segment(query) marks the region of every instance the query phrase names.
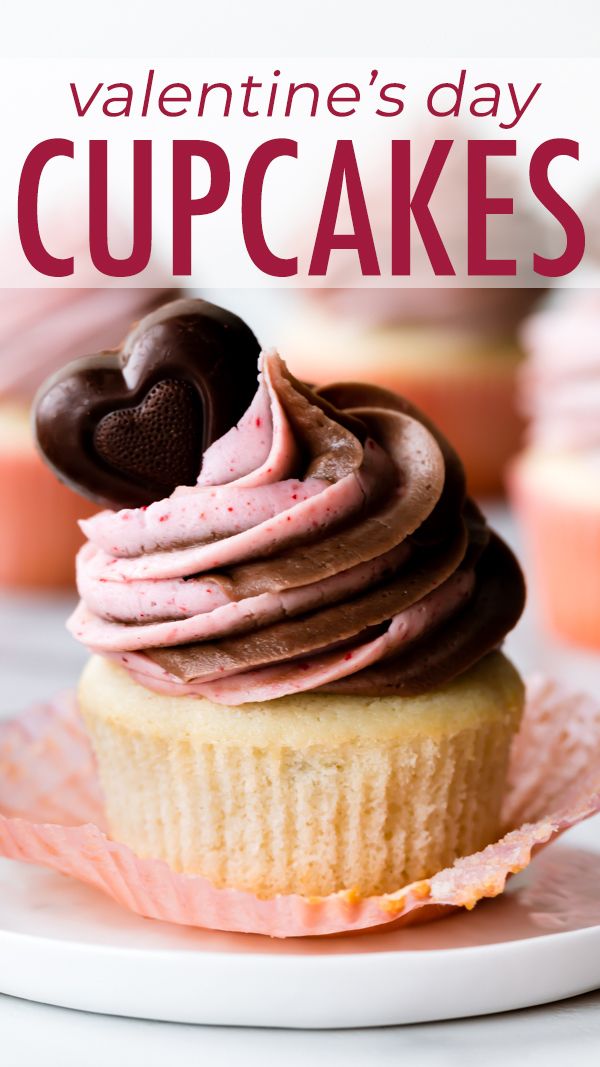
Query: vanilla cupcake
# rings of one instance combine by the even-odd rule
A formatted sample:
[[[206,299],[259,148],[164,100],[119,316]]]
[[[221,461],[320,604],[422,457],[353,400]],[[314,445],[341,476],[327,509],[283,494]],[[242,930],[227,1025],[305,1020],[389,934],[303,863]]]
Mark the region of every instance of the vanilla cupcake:
[[[91,513],[94,509],[53,478],[37,453],[29,426],[31,403],[37,389],[49,374],[82,352],[109,348],[117,344],[133,318],[140,317],[166,298],[169,291],[150,289],[0,289],[0,480],[3,496],[2,516],[0,520],[0,585],[15,587],[50,588],[74,584],[73,557],[82,540],[75,520]]]
[[[559,636],[584,646],[600,649],[600,295],[596,289],[571,293],[531,318],[522,332],[529,357],[522,376],[522,405],[530,420],[527,447],[511,466],[509,484],[528,547],[528,555],[543,617],[550,628]]]
[[[199,300],[175,303],[141,323],[122,351],[123,367],[141,354],[171,388],[176,379],[204,394],[209,408],[233,401],[216,387],[206,399],[206,347],[227,361],[247,412],[197,456],[198,479],[144,505],[103,512],[81,524],[88,540],[78,557],[79,604],[69,629],[94,653],[80,681],[79,704],[96,753],[111,835],[141,856],[162,858],[175,870],[204,876],[217,886],[244,889],[262,897],[293,893],[317,896],[346,889],[364,895],[396,889],[485,846],[497,837],[509,749],[522,712],[523,688],[517,672],[497,649],[523,609],[523,583],[516,561],[465,495],[462,467],[442,436],[404,399],[374,387],[346,383],[316,392],[296,381],[275,351],[261,354],[257,394],[246,398],[240,369],[258,357],[250,332],[234,317]],[[155,437],[145,434],[130,488],[132,503],[141,499],[141,469],[160,453],[162,414],[152,407]],[[126,455],[114,447],[114,483],[104,480],[105,499],[118,486],[116,504],[124,504]],[[54,382],[40,399],[38,429],[41,441],[50,441]],[[158,378],[141,375],[139,389],[157,386]],[[123,418],[116,418],[111,429],[122,434]],[[95,434],[96,447],[108,448],[107,439]]]

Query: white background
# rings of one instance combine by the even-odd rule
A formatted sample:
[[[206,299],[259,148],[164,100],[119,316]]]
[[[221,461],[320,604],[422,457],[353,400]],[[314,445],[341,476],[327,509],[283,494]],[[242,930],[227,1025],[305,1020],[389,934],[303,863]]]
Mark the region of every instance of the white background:
[[[144,59],[159,55],[189,57],[205,55],[249,58],[276,55],[350,56],[360,54],[423,56],[589,56],[597,56],[599,15],[596,0],[570,0],[569,5],[551,0],[505,0],[501,3],[483,3],[479,0],[432,0],[418,4],[397,0],[347,0],[343,5],[335,0],[306,0],[292,4],[279,0],[209,0],[181,0],[169,4],[158,0],[104,0],[92,7],[77,0],[55,0],[51,5],[40,1],[8,5],[3,14],[1,54],[5,56],[136,56]]]
[[[87,242],[88,145],[91,140],[108,140],[109,245],[114,254],[127,255],[131,247],[132,161],[134,140],[152,141],[153,256],[147,270],[122,280],[122,285],[162,284],[161,268],[172,270],[173,142],[201,138],[221,147],[229,162],[230,188],[222,207],[192,221],[192,275],[180,284],[295,288],[311,282],[307,274],[337,141],[351,139],[356,156],[379,261],[380,276],[363,278],[355,251],[333,251],[326,276],[313,279],[318,284],[345,285],[477,286],[488,280],[466,274],[466,138],[516,141],[515,156],[488,162],[487,196],[511,195],[513,215],[490,216],[487,226],[489,258],[508,256],[517,260],[517,277],[502,279],[505,285],[539,285],[531,269],[533,252],[558,257],[564,248],[564,231],[531,191],[528,174],[531,155],[545,140],[567,136],[579,144],[579,161],[563,155],[550,165],[551,182],[590,226],[588,203],[600,176],[600,144],[597,137],[596,70],[593,60],[561,58],[382,58],[380,53],[346,58],[301,57],[170,59],[165,57],[6,61],[0,69],[0,100],[10,97],[13,85],[22,83],[18,109],[3,120],[4,164],[0,172],[0,223],[4,256],[0,266],[0,286],[48,285],[49,279],[32,268],[21,249],[17,227],[16,199],[23,164],[36,144],[58,136],[74,142],[74,159],[55,158],[45,167],[40,183],[39,218],[44,244],[57,256],[75,255],[75,275],[52,285],[106,285],[106,278],[94,270],[82,246]],[[428,263],[404,279],[390,275],[389,246],[392,194],[391,141],[412,138],[411,179],[413,189],[435,137],[457,140],[431,199],[431,209],[458,277],[436,278]],[[296,275],[280,279],[265,274],[253,263],[244,243],[241,220],[242,188],[248,162],[258,146],[276,138],[292,138],[297,144],[297,159],[279,158],[267,170],[261,204],[266,241],[277,255],[298,259]],[[427,98],[434,85],[457,84],[462,70],[466,73],[459,118],[441,119],[428,115]],[[350,82],[361,91],[352,116],[330,116],[325,99],[334,86]],[[162,115],[158,106],[161,90],[175,82],[189,87],[191,99],[177,118]],[[377,115],[382,87],[400,81],[404,86],[402,115],[386,118]],[[315,118],[305,95],[294,101],[290,117],[283,116],[288,86],[314,82],[320,90]],[[209,97],[203,117],[197,117],[202,85],[224,82],[232,87],[231,113],[224,118],[222,90]],[[471,117],[469,105],[489,95],[489,82],[500,87],[499,115]],[[191,168],[193,196],[205,196],[209,186],[209,167],[197,159]],[[241,86],[251,73],[256,84],[251,106],[257,117],[243,116]],[[336,232],[352,232],[345,191],[341,197]],[[443,87],[436,97],[436,107],[448,107],[456,99]],[[123,110],[123,83],[131,88],[130,115],[112,114]],[[266,116],[270,85],[278,86],[274,114]],[[563,283],[580,286],[586,260]],[[512,128],[517,116],[508,90],[512,88],[525,111]],[[142,106],[152,76],[147,116]],[[524,224],[525,214],[538,220],[535,228]],[[372,68],[378,72],[373,86],[369,85]],[[77,114],[74,96],[86,115]]]
[[[191,283],[216,286],[295,285],[298,281],[268,279],[253,266],[243,245],[239,215],[243,166],[254,147],[271,136],[293,135],[300,141],[299,160],[278,162],[267,177],[267,230],[272,246],[283,255],[300,255],[300,275],[306,274],[334,142],[339,137],[354,138],[369,206],[387,201],[386,145],[390,138],[410,136],[412,123],[425,117],[410,61],[418,58],[426,85],[457,76],[463,59],[476,80],[514,80],[521,97],[540,79],[544,85],[513,131],[498,130],[495,120],[479,119],[468,128],[471,135],[517,137],[517,160],[504,161],[504,170],[518,178],[514,205],[529,205],[550,222],[527,187],[527,167],[532,148],[547,137],[568,135],[581,141],[581,161],[559,160],[551,170],[558,187],[585,217],[584,201],[600,171],[600,143],[596,137],[597,83],[592,67],[582,59],[593,54],[599,15],[594,0],[576,0],[567,10],[555,0],[508,0],[502,3],[434,0],[418,5],[399,0],[370,3],[305,0],[301,3],[234,0],[219,2],[108,0],[95,6],[67,0],[52,4],[28,1],[5,12],[0,46],[8,62],[0,70],[0,110],[4,139],[4,164],[0,171],[0,223],[5,254],[0,262],[0,285],[43,284],[22,256],[16,231],[15,199],[20,169],[30,147],[49,136],[75,137],[76,161],[54,161],[44,175],[43,190],[53,189],[83,211],[86,179],[85,142],[91,137],[111,137],[111,173],[118,197],[110,197],[129,227],[131,142],[134,137],[154,137],[155,248],[170,261],[170,139],[200,136],[216,140],[228,150],[233,182],[226,204],[218,213],[194,222],[195,274]],[[317,122],[234,119],[216,123],[191,117],[173,119],[157,118],[153,107],[149,119],[94,119],[96,103],[84,119],[75,119],[68,84],[73,79],[86,98],[85,86],[124,80],[143,85],[146,70],[157,67],[156,89],[172,80],[184,80],[191,88],[220,76],[203,63],[186,63],[186,57],[207,57],[222,66],[220,77],[235,83],[239,80],[227,66],[237,59],[245,73],[268,77],[275,66],[282,67],[282,81],[298,78],[287,59],[306,57],[298,66],[299,77],[329,83],[323,72],[331,67],[331,81],[350,79],[363,87],[370,64],[383,65],[386,56],[397,58],[389,74],[407,82],[406,110],[399,120],[323,119]],[[562,248],[562,230],[550,223],[551,254]],[[380,144],[372,174],[367,163],[373,137]],[[518,260],[529,261],[533,248],[515,249]],[[79,275],[74,284],[98,284],[97,278]],[[330,57],[318,70],[305,69],[321,57]],[[500,219],[499,228],[518,227],[515,220]],[[502,60],[500,71],[494,70],[493,57],[509,57]],[[435,284],[435,278],[417,279],[412,284]],[[38,58],[33,67],[14,59]],[[380,267],[385,274],[387,257],[380,254]],[[566,283],[583,284],[573,273]],[[140,276],[123,284],[144,284]],[[56,254],[67,254],[73,249],[61,246]],[[461,279],[461,284],[478,284],[477,279]],[[520,270],[518,284],[527,284]]]

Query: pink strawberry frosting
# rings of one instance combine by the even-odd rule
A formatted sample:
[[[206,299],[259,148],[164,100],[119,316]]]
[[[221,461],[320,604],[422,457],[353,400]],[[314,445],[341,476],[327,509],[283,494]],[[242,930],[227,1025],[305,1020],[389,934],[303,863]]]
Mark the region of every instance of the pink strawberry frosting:
[[[600,452],[600,296],[597,290],[588,290],[566,297],[559,303],[533,316],[524,327],[523,338],[529,357],[522,374],[522,405],[531,420],[529,434],[531,444],[545,448]]]
[[[390,394],[352,386],[340,408],[295,380],[274,351],[262,354],[257,396],[239,423],[206,451],[197,485],[178,488],[170,497],[143,508],[102,512],[81,524],[88,540],[77,558],[77,576],[81,602],[68,624],[74,635],[92,650],[118,659],[142,684],[166,693],[195,693],[226,704],[240,704],[333,685],[360,675],[362,686],[375,666],[388,663],[392,688],[401,684],[407,654],[412,675],[417,648],[439,669],[440,654],[430,640],[457,617],[465,637],[451,667],[455,674],[495,645],[508,627],[485,629],[489,608],[483,608],[484,648],[478,646],[463,619],[467,607],[482,596],[477,567],[490,537],[480,516],[465,502],[462,471],[450,448],[404,402]],[[450,667],[442,655],[442,674]]]

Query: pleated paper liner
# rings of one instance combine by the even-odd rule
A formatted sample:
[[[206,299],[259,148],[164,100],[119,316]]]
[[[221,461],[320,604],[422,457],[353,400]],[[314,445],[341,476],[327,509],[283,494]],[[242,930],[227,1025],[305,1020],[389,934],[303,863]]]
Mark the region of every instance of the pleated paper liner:
[[[101,889],[123,906],[149,918],[219,930],[265,934],[274,937],[323,935],[424,921],[457,906],[471,909],[479,900],[502,893],[508,877],[528,866],[534,853],[570,827],[600,810],[600,704],[589,697],[571,694],[551,682],[531,681],[523,724],[513,746],[504,814],[506,833],[501,840],[422,881],[399,887],[394,893],[363,898],[349,891],[318,898],[287,895],[262,900],[247,892],[217,888],[203,878],[175,873],[163,861],[138,858],[128,847],[110,839],[106,833],[94,759],[72,694],[33,708],[20,717],[0,725],[0,855],[49,867]]]

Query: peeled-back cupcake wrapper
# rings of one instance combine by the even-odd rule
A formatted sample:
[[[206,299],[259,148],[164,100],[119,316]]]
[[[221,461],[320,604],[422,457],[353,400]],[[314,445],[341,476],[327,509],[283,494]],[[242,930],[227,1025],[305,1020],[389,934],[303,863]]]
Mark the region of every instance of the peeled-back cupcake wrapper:
[[[524,720],[513,746],[504,811],[505,836],[482,851],[463,858],[429,878],[400,887],[393,893],[363,898],[351,890],[316,898],[288,894],[262,900],[247,892],[216,887],[203,878],[173,872],[164,861],[138,858],[127,846],[111,840],[105,832],[102,800],[94,760],[73,696],[67,694],[0,725],[0,855],[49,867],[101,889],[122,905],[144,916],[181,924],[235,932],[258,933],[276,937],[320,935],[354,931],[433,918],[447,907],[472,908],[479,900],[502,893],[508,877],[527,866],[535,852],[565,830],[600,810],[600,704],[590,697],[570,694],[556,684],[535,679],[530,683]]]

